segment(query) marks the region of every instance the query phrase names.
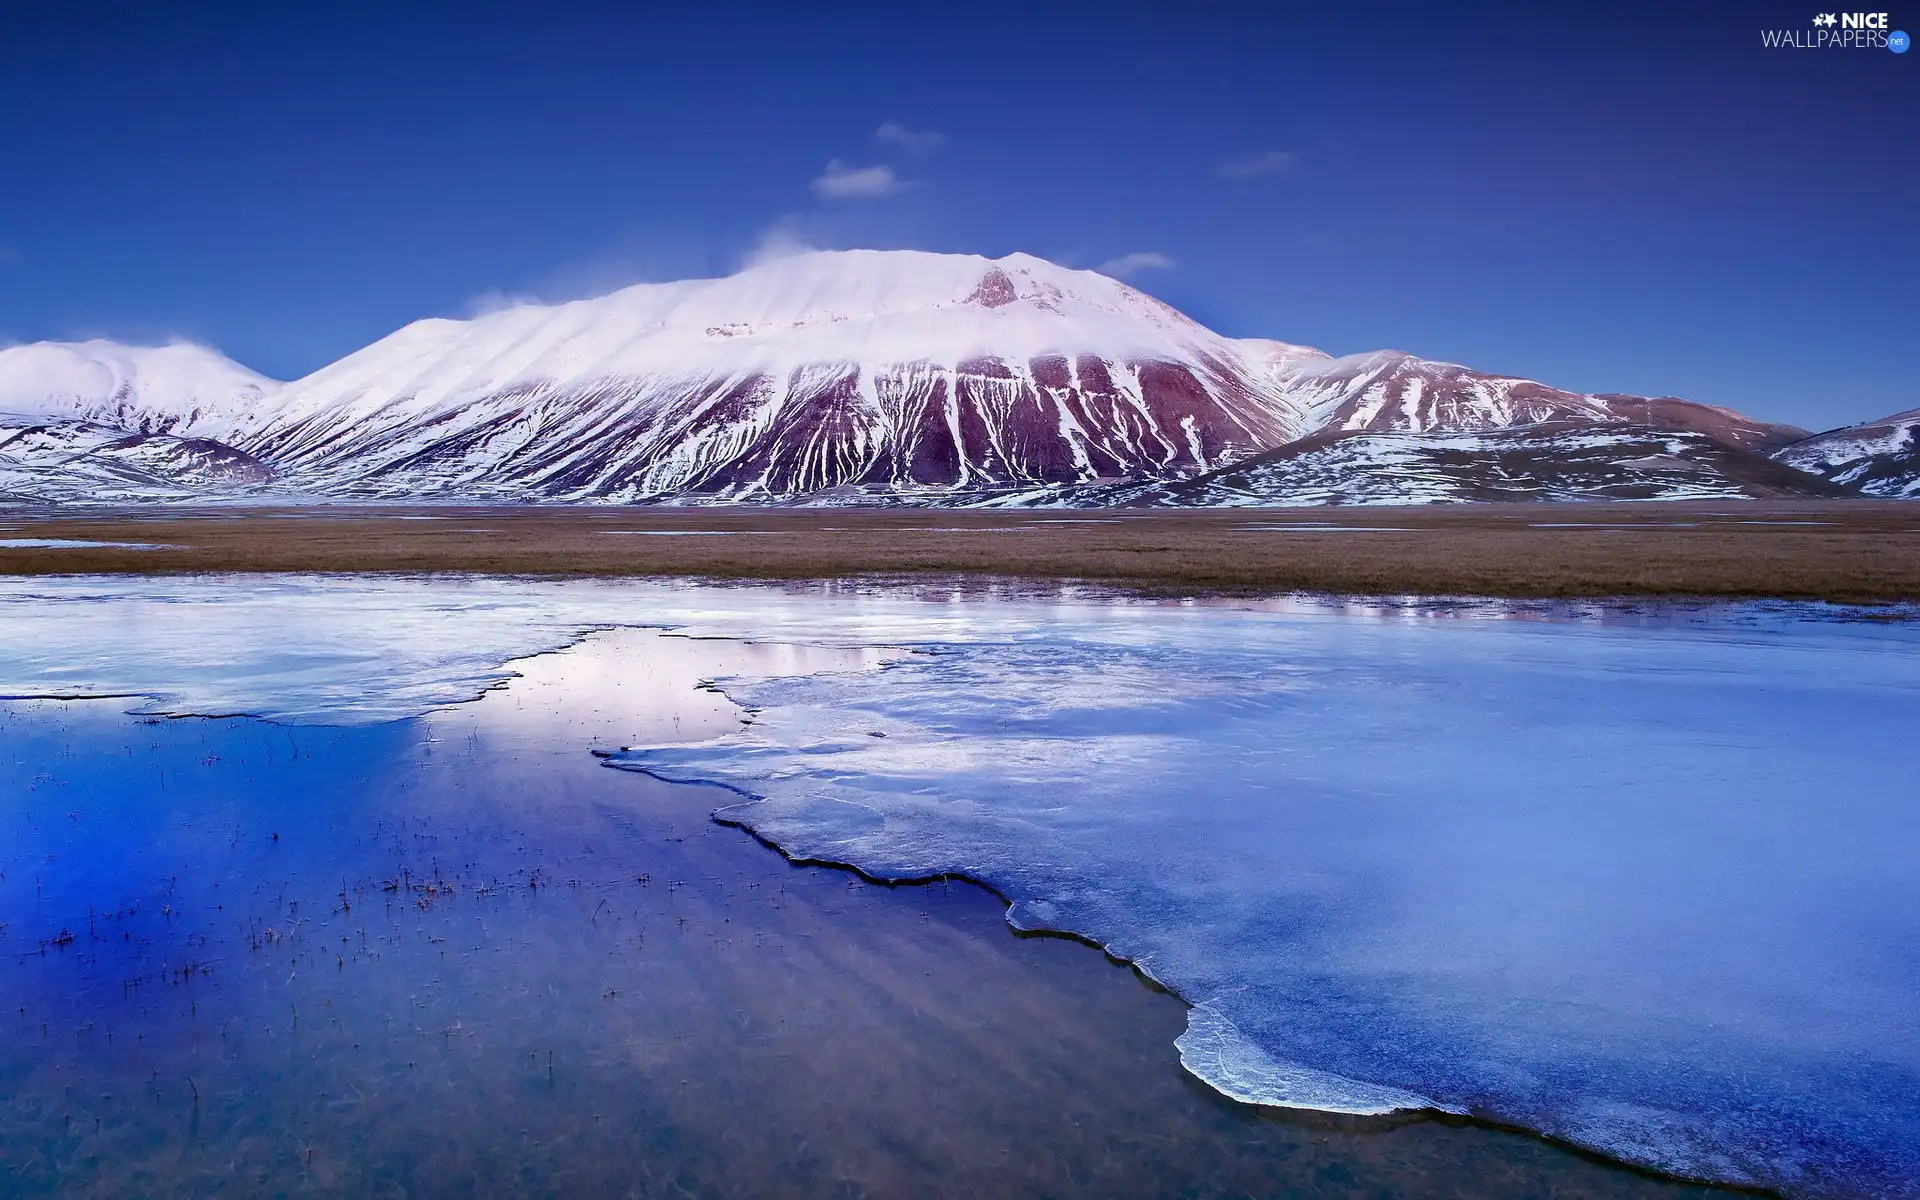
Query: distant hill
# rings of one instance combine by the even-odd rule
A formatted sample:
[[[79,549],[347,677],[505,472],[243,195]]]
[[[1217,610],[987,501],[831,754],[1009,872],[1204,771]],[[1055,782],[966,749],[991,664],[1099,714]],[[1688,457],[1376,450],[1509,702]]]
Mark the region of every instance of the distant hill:
[[[1790,466],[1870,495],[1889,498],[1920,498],[1920,408],[1892,416],[1812,436],[1778,450],[1775,457]]]

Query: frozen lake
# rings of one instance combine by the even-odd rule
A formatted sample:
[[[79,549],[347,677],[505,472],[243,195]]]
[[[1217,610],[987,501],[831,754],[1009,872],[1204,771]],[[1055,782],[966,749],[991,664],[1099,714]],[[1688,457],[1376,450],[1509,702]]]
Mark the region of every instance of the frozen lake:
[[[592,742],[615,767],[731,787],[721,813],[800,857],[845,863],[886,879],[967,874],[1008,897],[1016,925],[1082,934],[1127,958],[1194,1004],[1177,1051],[1190,1071],[1241,1100],[1366,1114],[1427,1106],[1517,1124],[1654,1169],[1810,1196],[1920,1196],[1920,828],[1906,775],[1920,712],[1920,627],[1780,604],[1681,610],[1310,602],[1224,607],[955,592],[291,578],[268,581],[73,579],[0,582],[0,694],[111,697],[144,712],[253,715],[296,726],[378,726],[475,697],[511,674],[506,661],[574,643],[585,629],[648,624],[727,641],[694,643],[748,722],[718,696],[648,688],[640,670],[554,682],[552,734]]]

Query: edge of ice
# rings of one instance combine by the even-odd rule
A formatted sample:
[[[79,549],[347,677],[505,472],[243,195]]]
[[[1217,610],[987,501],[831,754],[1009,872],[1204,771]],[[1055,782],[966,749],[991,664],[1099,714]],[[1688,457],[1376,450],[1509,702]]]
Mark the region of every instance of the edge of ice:
[[[1186,1030],[1174,1041],[1182,1066],[1202,1082],[1240,1103],[1363,1116],[1383,1116],[1402,1111],[1433,1110],[1463,1115],[1465,1111],[1405,1090],[1354,1080],[1337,1074],[1279,1062],[1247,1038],[1211,1003],[1200,1003],[1188,1010]]]

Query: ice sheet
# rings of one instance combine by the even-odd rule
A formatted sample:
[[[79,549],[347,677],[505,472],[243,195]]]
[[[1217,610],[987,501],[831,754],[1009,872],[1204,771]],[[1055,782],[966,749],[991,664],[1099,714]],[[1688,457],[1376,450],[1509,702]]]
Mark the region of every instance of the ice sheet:
[[[159,695],[170,710],[255,712],[288,720],[369,721],[450,702],[498,680],[505,660],[566,642],[591,625],[654,624],[715,636],[918,649],[874,669],[721,683],[753,721],[706,744],[635,748],[616,764],[765,797],[724,810],[794,855],[854,864],[879,877],[969,873],[1002,891],[1017,924],[1095,938],[1195,1003],[1181,1058],[1229,1096],[1366,1112],[1431,1103],[1522,1125],[1653,1167],[1808,1196],[1920,1196],[1920,837],[1906,765],[1920,716],[1920,635],[1912,624],[1842,621],[1819,609],[1753,605],[1684,614],[1299,602],[1257,611],[1190,606],[636,584],[288,579],[257,582],[48,580],[0,582],[0,691]]]
[[[20,537],[16,538],[0,538],[0,549],[14,548],[29,549],[101,548],[147,550],[177,548],[161,544],[52,538],[38,538]]]

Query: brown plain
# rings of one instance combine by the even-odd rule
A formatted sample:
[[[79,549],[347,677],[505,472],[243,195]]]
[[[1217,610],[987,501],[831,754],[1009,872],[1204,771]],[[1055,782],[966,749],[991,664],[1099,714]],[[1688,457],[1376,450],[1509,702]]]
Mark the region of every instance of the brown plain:
[[[1920,505],[1907,501],[1813,501],[1460,505],[1405,508],[1242,509],[1193,511],[487,507],[242,509],[0,510],[0,538],[160,543],[164,549],[0,547],[0,574],[268,572],[473,572],[565,576],[665,576],[773,580],[966,576],[1099,583],[1148,593],[1243,595],[1295,592],[1553,597],[1662,596],[1803,598],[1865,603],[1920,600]]]

